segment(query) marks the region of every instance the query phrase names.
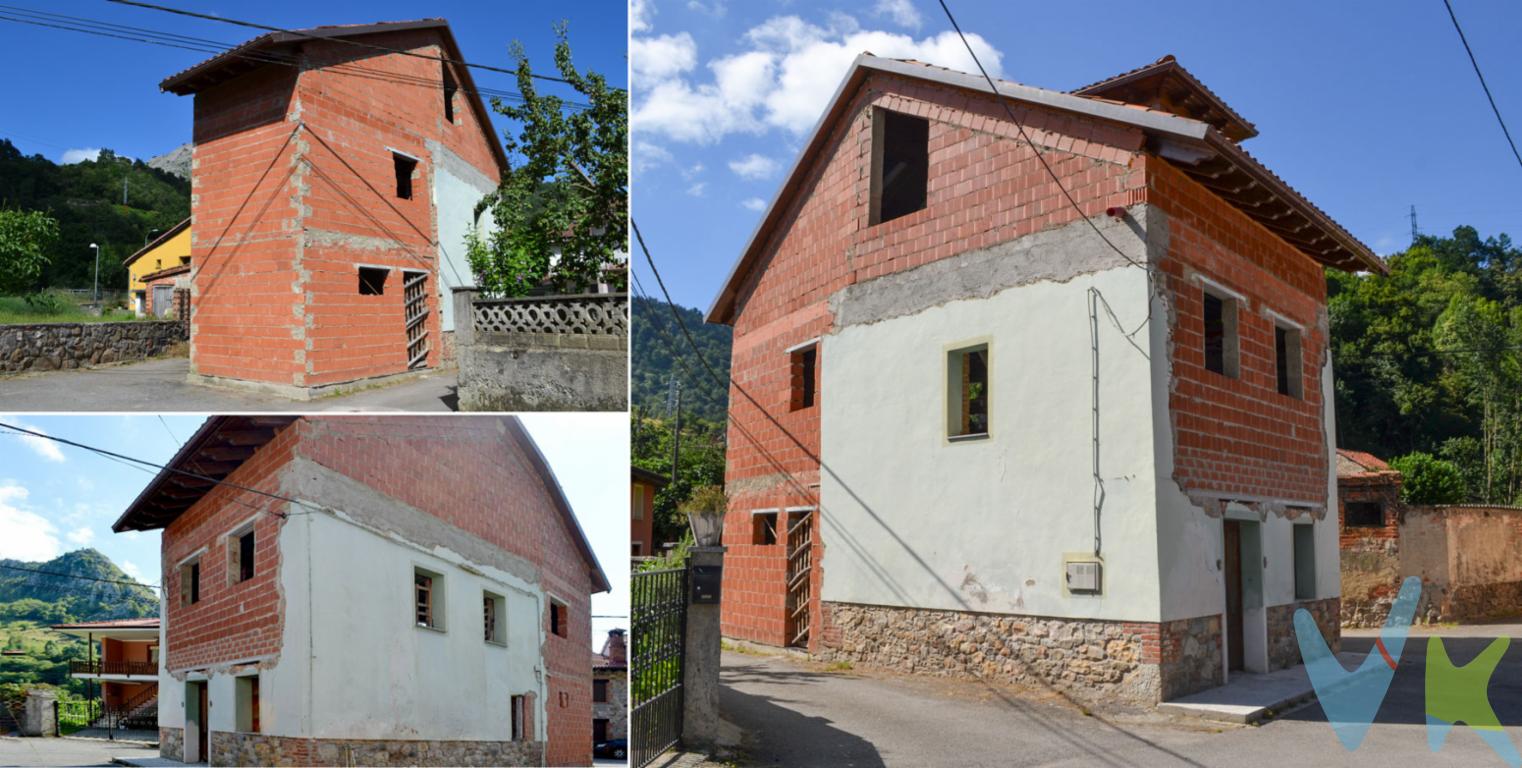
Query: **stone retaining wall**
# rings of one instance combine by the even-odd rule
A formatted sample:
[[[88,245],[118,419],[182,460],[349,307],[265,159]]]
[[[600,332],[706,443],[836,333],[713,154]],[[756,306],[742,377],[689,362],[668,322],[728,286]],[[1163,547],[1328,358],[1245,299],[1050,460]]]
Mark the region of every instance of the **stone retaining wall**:
[[[479,334],[472,344],[457,346],[459,408],[463,411],[615,411],[627,409],[628,377],[627,336],[556,335],[552,334]]]
[[[1270,671],[1288,668],[1302,663],[1293,617],[1297,609],[1304,608],[1311,614],[1328,646],[1334,653],[1340,650],[1341,600],[1336,597],[1271,606],[1266,609],[1266,618],[1268,638],[1268,658]]]
[[[174,345],[185,340],[182,327],[177,321],[140,321],[130,322],[21,324],[0,326],[0,373],[75,369],[84,366],[144,359],[165,353]]]
[[[211,766],[352,766],[473,766],[542,765],[545,743],[529,741],[469,741],[319,739],[212,731],[209,735]],[[161,729],[161,756],[179,760],[184,751],[172,755],[168,750],[169,742],[163,736],[172,729]]]
[[[1077,700],[1100,705],[1152,706],[1161,700],[1221,684],[1220,619],[1215,616],[1161,623],[1084,620],[972,613],[825,602],[823,606],[827,628],[818,658],[828,661],[848,661],[910,673],[990,679],[1058,689]]]
[[[159,727],[159,744],[160,756],[167,759],[184,762],[184,728]]]

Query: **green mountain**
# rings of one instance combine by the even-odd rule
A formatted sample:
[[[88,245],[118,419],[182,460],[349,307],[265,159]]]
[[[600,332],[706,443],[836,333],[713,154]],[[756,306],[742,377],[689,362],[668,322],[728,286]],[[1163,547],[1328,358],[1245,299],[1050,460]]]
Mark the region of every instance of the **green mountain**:
[[[86,658],[85,641],[48,629],[53,624],[106,619],[158,616],[159,599],[153,589],[121,582],[133,581],[108,558],[90,548],[69,552],[44,563],[0,559],[0,651],[0,696],[14,691],[19,685],[52,684],[77,694],[84,691],[83,684],[68,677],[68,660]]]
[[[668,403],[674,380],[680,380],[683,414],[723,423],[727,417],[729,388],[719,384],[705,371],[672,315],[672,306],[663,301],[636,297],[631,307],[632,325],[631,404],[647,415],[666,415],[669,411]],[[719,376],[728,379],[732,330],[729,326],[706,324],[699,310],[676,306],[702,357]]]
[[[190,181],[140,161],[118,156],[103,148],[97,159],[59,166],[41,155],[24,156],[9,140],[0,139],[0,208],[45,211],[59,222],[60,237],[39,287],[62,288],[91,288],[95,273],[95,252],[89,247],[92,242],[100,246],[100,283],[102,290],[125,290],[127,277],[121,262],[143,246],[150,235],[166,231],[189,215]]]

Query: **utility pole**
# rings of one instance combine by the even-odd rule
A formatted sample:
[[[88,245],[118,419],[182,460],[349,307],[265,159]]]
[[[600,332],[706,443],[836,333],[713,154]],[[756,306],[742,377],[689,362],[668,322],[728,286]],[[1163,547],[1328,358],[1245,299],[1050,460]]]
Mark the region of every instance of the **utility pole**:
[[[128,186],[128,178],[124,174],[123,183],[123,191],[122,202],[123,206],[127,206]]]
[[[680,446],[681,412],[681,379],[675,379],[675,415],[673,433],[672,472],[671,477],[672,483],[676,481],[679,464]]]
[[[1413,244],[1416,242],[1419,236],[1419,231],[1417,221],[1417,212],[1413,203],[1410,208],[1411,240]]]

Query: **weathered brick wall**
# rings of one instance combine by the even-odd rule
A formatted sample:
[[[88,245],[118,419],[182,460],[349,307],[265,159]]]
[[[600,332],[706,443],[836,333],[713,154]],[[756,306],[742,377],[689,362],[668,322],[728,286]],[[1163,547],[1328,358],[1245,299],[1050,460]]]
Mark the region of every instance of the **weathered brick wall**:
[[[166,353],[185,339],[178,322],[143,321],[122,323],[49,323],[0,326],[0,373],[65,370],[91,365],[144,359]]]
[[[1175,461],[1174,478],[1186,492],[1210,492],[1324,503],[1330,464],[1323,425],[1321,377],[1325,354],[1325,287],[1322,267],[1163,160],[1148,159],[1146,200],[1168,214],[1168,252],[1160,265],[1173,315],[1171,363],[1174,383],[1169,402],[1174,431]],[[1202,275],[1247,297],[1246,305],[1238,308],[1240,374],[1236,379],[1204,369],[1203,286],[1194,276]],[[1302,398],[1282,395],[1277,392],[1273,318],[1265,313],[1271,310],[1302,326]]]
[[[388,416],[380,417],[332,417],[300,423],[307,430],[297,452],[304,457],[424,511],[510,553],[538,564],[544,589],[569,607],[567,636],[548,635],[543,649],[548,675],[548,764],[587,764],[591,758],[591,670],[587,658],[591,633],[589,568],[575,545],[576,533],[557,512],[548,486],[531,464],[527,447],[518,442],[506,417],[463,417],[441,420],[434,417]]]
[[[784,219],[737,294],[734,330],[726,486],[732,496],[723,539],[726,546],[724,634],[774,645],[785,643],[784,548],[751,546],[751,510],[813,505],[819,481],[819,406],[790,412],[791,373],[786,349],[830,331],[834,322],[826,299],[845,286],[991,246],[1078,219],[995,100],[944,87],[875,73],[852,101],[848,118],[829,136],[819,158],[811,164],[801,193],[783,212]],[[1107,206],[1132,203],[1144,184],[1137,153],[1143,144],[1140,131],[1063,117],[1019,105],[1015,110],[1032,139],[1089,216],[1101,214]],[[885,223],[870,226],[871,110],[874,105],[930,119],[927,208]],[[811,625],[824,628],[828,619],[813,607]],[[816,515],[815,563],[829,543],[819,541]],[[822,574],[815,568],[812,593],[818,596]],[[821,352],[818,369],[830,363]]]
[[[287,504],[251,491],[279,492],[278,470],[291,459],[303,426],[299,423],[286,428],[164,530],[161,539],[166,630],[165,666],[171,672],[279,653],[283,627],[284,597],[280,590],[278,533],[284,522],[272,513],[285,511]],[[250,581],[230,584],[227,534],[252,518],[255,526],[255,575]],[[180,602],[181,576],[178,563],[204,547],[200,560],[200,601],[187,606]]]
[[[303,45],[306,62],[298,80],[288,67],[269,67],[196,95],[197,139],[193,195],[195,285],[212,303],[197,296],[194,361],[198,374],[312,387],[401,372],[408,368],[402,269],[427,273],[429,367],[442,361],[438,263],[428,140],[438,141],[494,181],[499,173],[490,148],[496,131],[478,120],[464,92],[454,95],[454,123],[444,119],[440,62],[328,41]],[[371,36],[368,43],[441,56],[437,32],[422,30]],[[418,158],[411,199],[397,198],[392,149]],[[391,268],[381,295],[359,295],[357,265]],[[233,222],[236,205],[247,200],[247,209]],[[214,254],[212,246],[226,229],[229,234]],[[218,281],[235,287],[216,292]]]
[[[1403,520],[1404,506],[1400,503],[1398,474],[1362,477],[1342,477],[1338,479],[1340,568],[1341,576],[1341,622],[1344,626],[1369,627],[1382,625],[1400,588],[1400,525]],[[1383,525],[1376,527],[1348,527],[1347,522],[1347,504],[1359,502],[1380,503],[1383,508]]]

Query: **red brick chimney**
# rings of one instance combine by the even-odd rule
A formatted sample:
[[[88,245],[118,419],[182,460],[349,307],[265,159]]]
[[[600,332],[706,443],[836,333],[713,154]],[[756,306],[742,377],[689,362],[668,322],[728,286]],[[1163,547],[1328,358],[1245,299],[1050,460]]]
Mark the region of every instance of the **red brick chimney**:
[[[627,654],[624,630],[620,629],[609,630],[608,638],[601,654],[608,660],[608,664],[614,666],[623,666],[627,664]]]

